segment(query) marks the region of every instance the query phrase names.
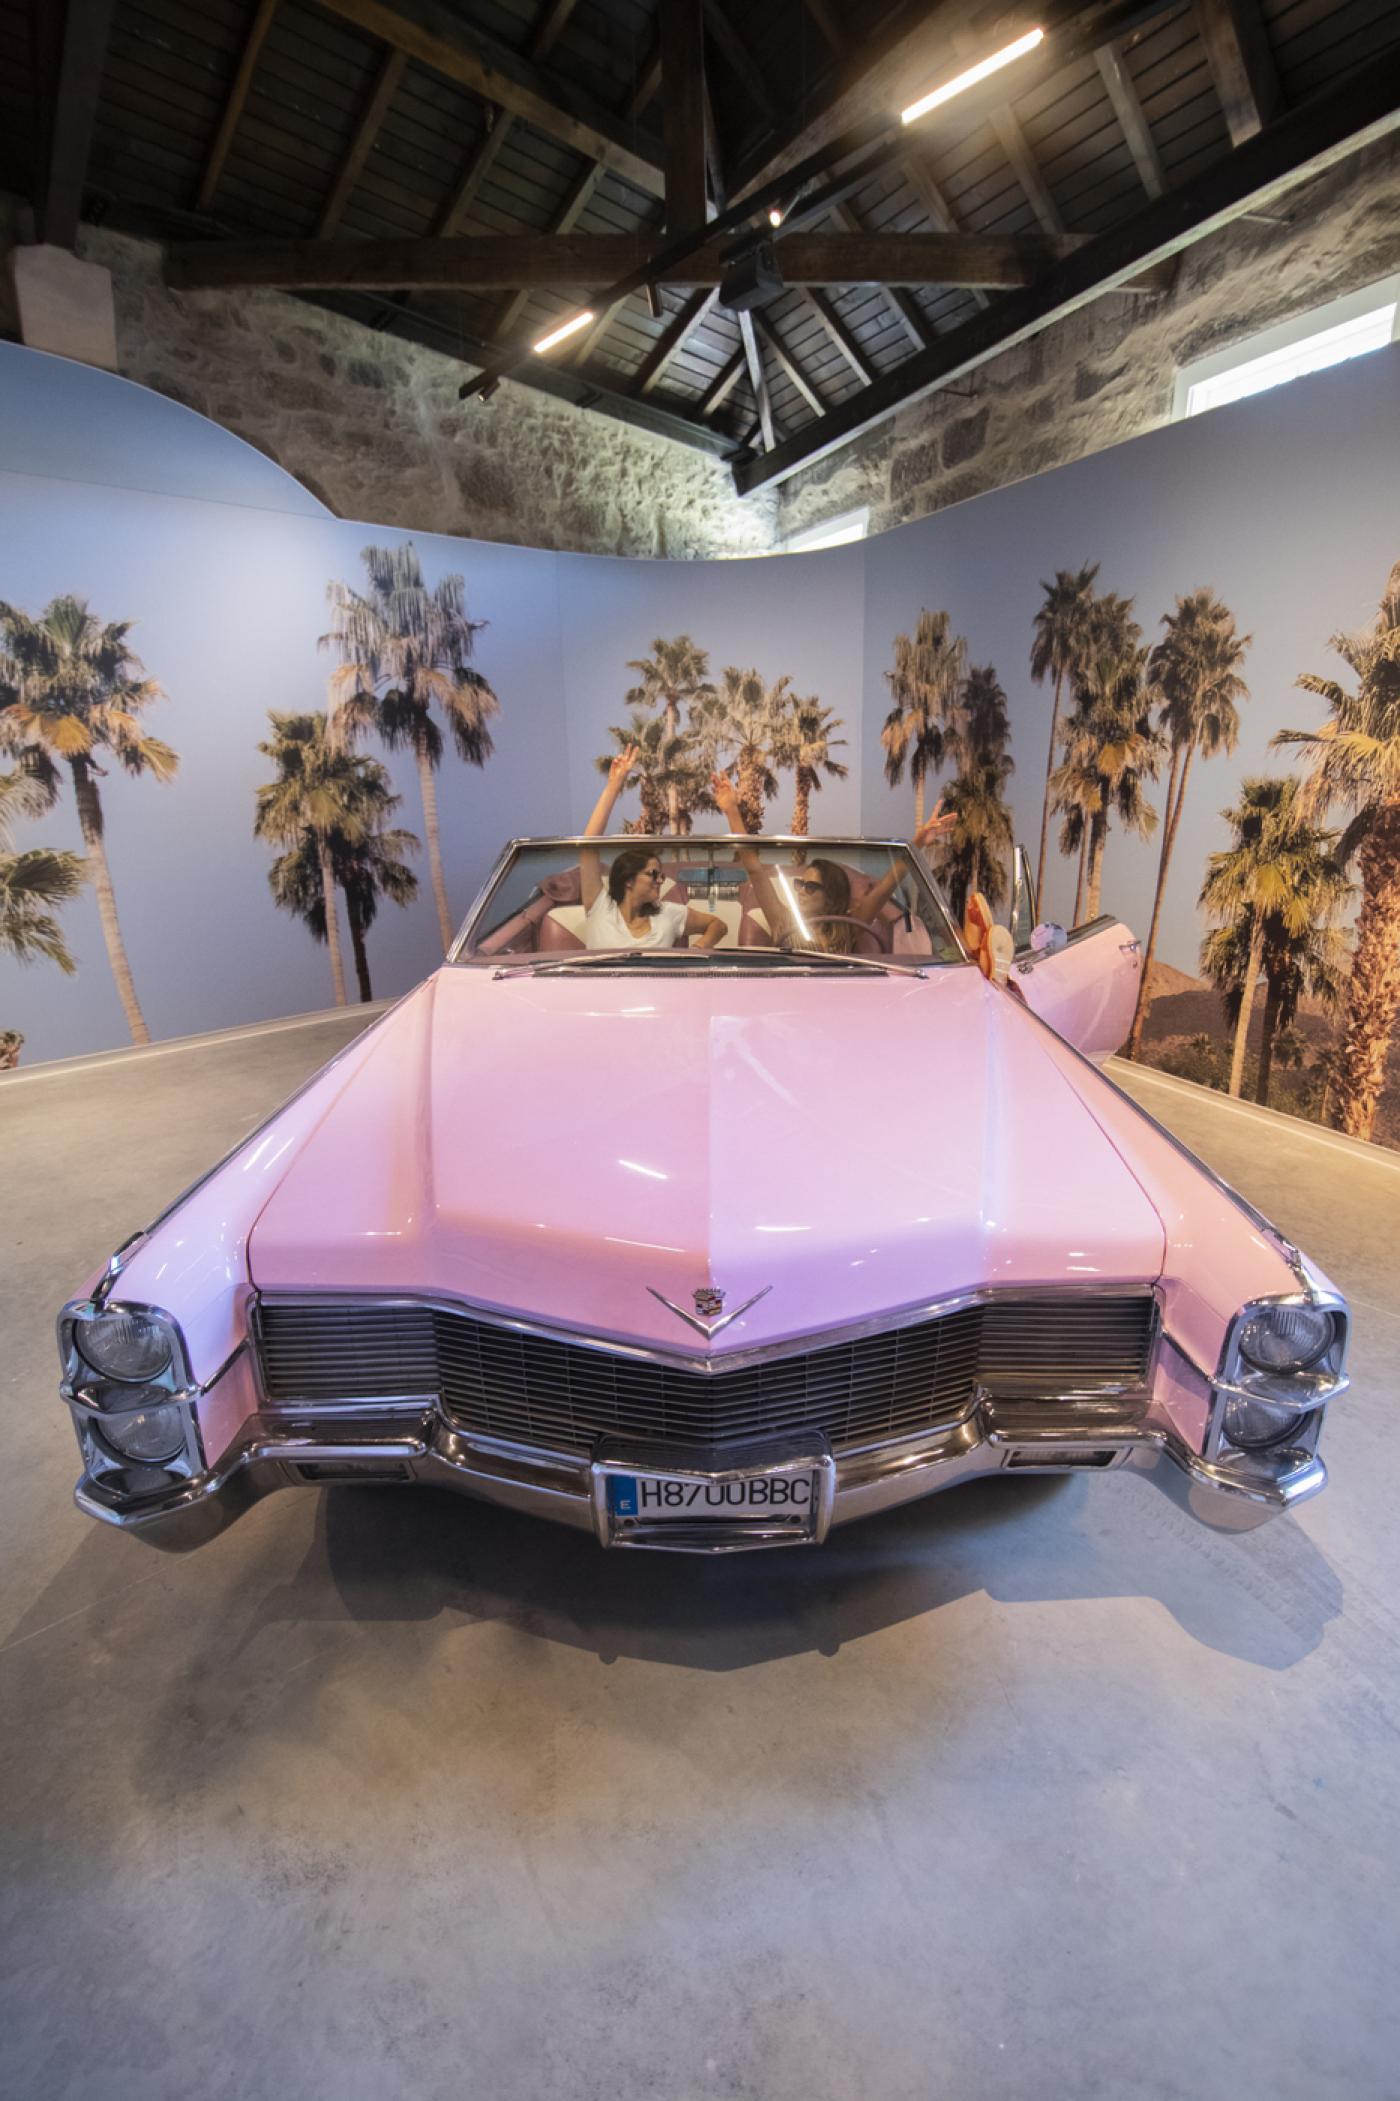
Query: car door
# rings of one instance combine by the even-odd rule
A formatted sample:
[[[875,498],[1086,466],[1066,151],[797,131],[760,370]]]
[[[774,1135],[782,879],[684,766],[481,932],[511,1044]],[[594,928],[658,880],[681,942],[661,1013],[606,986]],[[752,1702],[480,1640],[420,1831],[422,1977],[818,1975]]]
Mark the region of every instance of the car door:
[[[1038,919],[1034,883],[1024,848],[1016,849],[1011,930],[1016,944],[1007,983],[1038,1016],[1083,1054],[1099,1064],[1119,1049],[1129,1033],[1137,1001],[1141,970],[1141,944],[1126,925],[1109,914],[1070,931],[1063,947],[1034,949],[1030,937]]]

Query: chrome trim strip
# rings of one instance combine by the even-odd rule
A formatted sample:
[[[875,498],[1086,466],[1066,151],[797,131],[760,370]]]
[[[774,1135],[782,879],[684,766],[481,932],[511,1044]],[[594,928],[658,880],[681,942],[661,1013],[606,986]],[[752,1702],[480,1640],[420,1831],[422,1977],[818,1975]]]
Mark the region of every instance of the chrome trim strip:
[[[698,1315],[692,1315],[653,1287],[646,1287],[651,1296],[676,1315],[686,1324],[710,1341],[770,1293],[773,1288],[771,1284],[765,1286],[741,1306],[709,1322]]]
[[[706,1376],[718,1376],[765,1362],[806,1354],[939,1318],[978,1304],[1071,1298],[1151,1298],[1156,1306],[1153,1343],[1161,1324],[1162,1302],[1158,1285],[1139,1281],[1111,1284],[1095,1282],[1014,1286],[984,1286],[830,1328],[805,1330],[801,1335],[713,1356],[699,1356],[657,1344],[641,1344],[525,1318],[468,1300],[412,1293],[387,1297],[372,1293],[256,1293],[250,1312],[250,1331],[261,1346],[258,1322],[262,1304],[329,1310],[370,1306],[385,1311],[423,1309],[466,1316],[505,1331],[571,1345],[644,1363],[656,1363]],[[283,1411],[296,1405],[293,1400],[276,1403]]]

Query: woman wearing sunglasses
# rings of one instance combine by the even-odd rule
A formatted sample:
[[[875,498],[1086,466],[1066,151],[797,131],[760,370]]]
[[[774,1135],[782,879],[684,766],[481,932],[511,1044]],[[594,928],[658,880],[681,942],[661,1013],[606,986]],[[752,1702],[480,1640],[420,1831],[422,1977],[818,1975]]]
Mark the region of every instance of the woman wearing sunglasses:
[[[907,862],[895,860],[887,874],[854,897],[846,868],[828,858],[816,857],[789,872],[768,868],[754,848],[738,848],[738,857],[752,884],[776,946],[814,948],[833,955],[856,952],[863,928],[872,924],[907,874]],[[710,784],[713,798],[734,834],[749,837],[734,787],[727,776],[716,772]],[[930,815],[913,835],[913,844],[922,850],[956,822],[953,814],[942,815],[941,797]]]
[[[697,948],[714,948],[726,932],[724,919],[679,903],[664,903],[660,895],[666,879],[655,848],[640,845],[621,849],[614,857],[605,875],[596,848],[582,848],[580,855],[581,895],[585,911],[584,942],[588,949],[672,948],[685,936]],[[613,760],[605,784],[584,832],[591,839],[606,834],[614,805],[638,756],[636,746],[628,746]]]

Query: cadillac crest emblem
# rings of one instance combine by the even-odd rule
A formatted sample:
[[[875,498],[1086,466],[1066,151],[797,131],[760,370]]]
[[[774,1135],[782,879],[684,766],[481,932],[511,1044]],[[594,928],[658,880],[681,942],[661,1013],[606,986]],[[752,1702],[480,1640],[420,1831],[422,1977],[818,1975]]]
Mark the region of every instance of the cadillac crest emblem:
[[[645,1287],[651,1295],[688,1326],[709,1340],[728,1327],[768,1295],[772,1288],[769,1284],[728,1313],[723,1311],[726,1292],[713,1284],[693,1290],[694,1313],[668,1298],[653,1286]]]

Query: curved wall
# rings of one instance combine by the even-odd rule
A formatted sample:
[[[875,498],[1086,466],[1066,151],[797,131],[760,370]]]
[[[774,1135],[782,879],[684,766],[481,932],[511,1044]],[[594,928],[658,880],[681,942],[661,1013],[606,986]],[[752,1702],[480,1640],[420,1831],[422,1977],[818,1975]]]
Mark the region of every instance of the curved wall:
[[[130,644],[165,695],[147,711],[147,727],[180,755],[174,779],[130,778],[111,763],[101,783],[108,858],[135,986],[153,1036],[181,1034],[325,1006],[331,994],[326,949],[268,893],[272,851],[252,834],[256,789],[269,779],[268,710],[315,711],[327,704],[327,585],[364,583],[364,549],[413,543],[428,585],[461,574],[478,634],[475,661],[500,698],[493,757],[479,770],[448,753],[438,778],[443,863],[453,914],[460,914],[507,836],[581,828],[637,672],[656,641],[690,635],[712,669],[753,666],[830,708],[845,778],[830,778],[813,805],[813,830],[907,833],[913,817],[910,785],[888,786],[881,743],[895,636],[912,631],[923,608],[947,611],[975,666],[992,667],[1006,695],[1014,769],[1005,789],[1018,836],[1038,844],[1051,696],[1028,675],[1033,623],[1053,574],[1097,562],[1097,588],[1130,598],[1146,644],[1182,595],[1208,587],[1248,640],[1235,750],[1196,760],[1165,886],[1157,954],[1166,974],[1144,1053],[1174,1069],[1217,1078],[1225,1021],[1201,970],[1201,882],[1235,835],[1228,815],[1251,777],[1297,774],[1293,753],[1272,748],[1278,730],[1319,727],[1328,704],[1297,686],[1301,674],[1348,677],[1328,638],[1371,622],[1400,549],[1400,347],[1120,447],[861,544],[807,556],[737,562],[660,562],[550,553],[336,520],[266,461],[179,407],[104,375],[9,349],[0,354],[0,599],[36,619],[61,594],[84,598],[101,621],[131,621]],[[76,973],[0,956],[0,1028],[23,1033],[25,1065],[128,1040],[91,888],[60,912]],[[1143,781],[1145,836],[1111,815],[1103,862],[1103,901],[1145,933],[1157,884],[1168,756]],[[385,903],[367,939],[375,994],[399,992],[433,965],[441,949],[423,856],[418,899],[405,910]],[[1305,1112],[1322,1107],[1335,1022],[1310,995],[1299,1009],[1275,1100]],[[14,848],[82,849],[68,786],[50,813],[17,827]],[[372,745],[402,800],[393,822],[423,836],[419,782],[407,756]],[[1046,908],[1070,918],[1078,865],[1051,838]],[[1376,1134],[1400,1144],[1400,1083],[1384,1103]],[[792,782],[784,778],[769,823],[788,828]]]

